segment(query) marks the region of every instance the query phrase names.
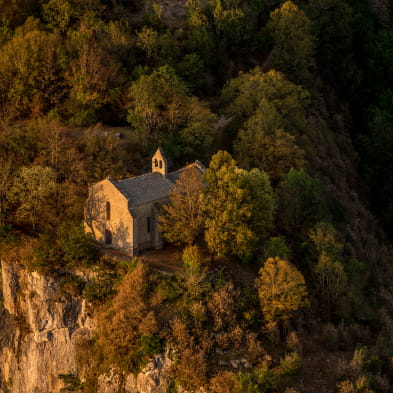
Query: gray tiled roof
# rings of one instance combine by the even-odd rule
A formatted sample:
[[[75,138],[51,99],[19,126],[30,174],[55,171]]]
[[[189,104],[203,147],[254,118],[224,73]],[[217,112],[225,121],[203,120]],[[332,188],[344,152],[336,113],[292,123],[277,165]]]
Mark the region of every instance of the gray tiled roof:
[[[119,191],[130,201],[131,205],[138,205],[157,200],[167,197],[172,190],[173,186],[177,179],[184,170],[188,168],[195,167],[204,172],[205,168],[198,160],[196,162],[185,167],[177,171],[169,173],[166,177],[157,172],[153,172],[138,176],[118,181],[110,180]]]

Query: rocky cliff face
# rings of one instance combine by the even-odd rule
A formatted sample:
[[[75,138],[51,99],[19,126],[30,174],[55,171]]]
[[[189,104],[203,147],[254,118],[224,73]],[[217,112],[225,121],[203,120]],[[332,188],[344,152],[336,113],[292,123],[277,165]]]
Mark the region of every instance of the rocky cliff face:
[[[1,261],[4,309],[0,310],[0,381],[0,393],[58,393],[65,386],[63,380],[58,377],[61,374],[78,376],[83,381],[83,376],[79,376],[78,365],[76,360],[77,344],[79,340],[94,335],[95,321],[89,314],[86,301],[82,299],[68,299],[60,296],[58,283],[55,279],[26,271],[19,264]],[[112,369],[98,378],[97,393],[165,393],[167,389],[169,371],[172,361],[164,355],[158,355],[137,375],[122,375]]]
[[[2,260],[2,280],[5,312],[8,325],[13,328],[11,333],[3,343],[1,350],[2,375],[4,392],[28,393],[59,392],[64,383],[58,378],[58,374],[77,374],[76,353],[75,344],[80,336],[91,334],[95,325],[86,310],[86,305],[84,301],[62,299],[58,293],[58,286],[54,279],[33,273],[28,273],[15,264],[9,264]]]

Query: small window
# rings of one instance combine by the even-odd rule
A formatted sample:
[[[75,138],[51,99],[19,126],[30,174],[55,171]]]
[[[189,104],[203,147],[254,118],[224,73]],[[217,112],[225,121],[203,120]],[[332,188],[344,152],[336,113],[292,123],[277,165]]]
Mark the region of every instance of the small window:
[[[112,244],[112,234],[110,230],[105,230],[105,244],[108,245]]]
[[[151,218],[149,217],[147,217],[147,232],[150,233],[151,231]]]
[[[155,158],[154,163],[155,167],[158,167],[158,160],[156,159]]]
[[[110,202],[106,202],[106,220],[110,220],[111,216],[110,218],[111,214],[110,207]]]
[[[160,160],[159,163],[159,167],[161,170],[162,166],[162,160]]]

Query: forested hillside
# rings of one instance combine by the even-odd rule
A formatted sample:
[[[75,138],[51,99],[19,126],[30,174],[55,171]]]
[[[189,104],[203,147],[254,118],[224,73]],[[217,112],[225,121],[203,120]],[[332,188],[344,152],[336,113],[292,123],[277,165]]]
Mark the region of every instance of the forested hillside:
[[[393,17],[389,0],[326,0],[277,2],[265,0],[111,0],[0,0],[0,256],[4,263],[15,263],[21,271],[54,280],[59,290],[54,302],[84,302],[96,324],[90,338],[78,341],[78,370],[56,376],[63,383],[62,391],[96,392],[101,376],[110,371],[118,376],[115,392],[129,392],[126,375],[138,373],[154,355],[165,353],[171,363],[166,392],[246,393],[372,393],[393,391],[393,258],[391,244],[393,233]],[[118,180],[148,172],[150,159],[158,145],[163,147],[174,170],[198,158],[208,169],[203,177],[190,171],[180,177],[159,220],[164,237],[183,257],[172,275],[163,275],[136,260],[113,261],[104,256],[82,229],[83,207],[89,185],[110,176]],[[15,315],[1,304],[0,350],[7,347],[5,336],[29,337],[35,332],[28,322],[27,302],[35,296],[27,284],[18,289],[21,300]],[[0,392],[15,392],[11,378],[1,371]]]

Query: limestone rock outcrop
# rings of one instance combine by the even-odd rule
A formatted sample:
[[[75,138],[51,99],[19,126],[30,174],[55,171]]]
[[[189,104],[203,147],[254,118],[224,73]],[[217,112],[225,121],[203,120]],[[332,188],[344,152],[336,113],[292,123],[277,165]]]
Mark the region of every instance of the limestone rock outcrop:
[[[71,375],[78,377],[80,372],[77,361],[77,345],[80,339],[85,339],[93,336],[96,326],[95,321],[89,313],[86,301],[82,298],[65,297],[60,295],[58,280],[32,272],[28,272],[20,265],[1,260],[2,288],[4,300],[4,308],[0,310],[0,363],[0,393],[60,393],[65,384],[59,375]],[[165,393],[167,389],[169,372],[172,362],[167,355],[157,355],[136,375],[131,374],[125,375],[112,368],[97,378],[97,393]]]
[[[62,380],[57,377],[61,374],[77,374],[76,351],[76,344],[81,337],[91,335],[94,328],[93,320],[88,314],[85,301],[77,299],[65,299],[59,295],[58,284],[54,278],[42,276],[34,272],[28,273],[17,264],[9,264],[2,260],[2,284],[5,310],[3,319],[9,327],[13,334],[3,341],[0,350],[0,356],[2,367],[1,371],[3,383],[3,392],[18,393],[33,393],[58,392],[64,385]]]

